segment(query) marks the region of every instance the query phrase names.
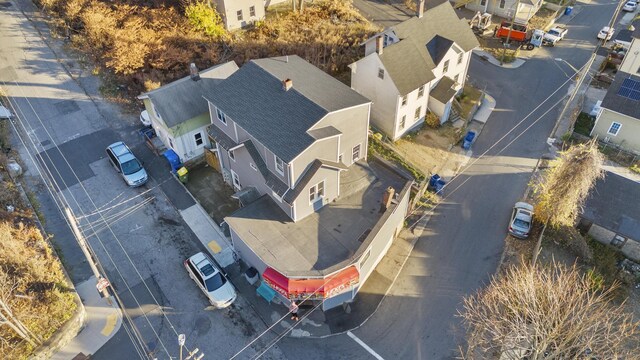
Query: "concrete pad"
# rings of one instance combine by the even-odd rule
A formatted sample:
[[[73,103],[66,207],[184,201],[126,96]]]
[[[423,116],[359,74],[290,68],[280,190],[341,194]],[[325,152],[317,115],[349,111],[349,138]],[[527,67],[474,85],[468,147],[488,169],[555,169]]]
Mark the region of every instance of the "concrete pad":
[[[75,338],[68,344],[53,355],[51,359],[56,360],[66,360],[71,359],[81,354],[93,354],[99,349],[115,334],[122,324],[122,313],[112,298],[102,298],[96,288],[97,281],[95,276],[75,287],[84,305],[86,313],[85,326]]]
[[[180,210],[179,212],[183,219],[191,229],[197,237],[210,251],[215,260],[223,267],[227,267],[235,262],[232,247],[222,231],[209,216],[202,206],[196,204],[184,210]],[[210,245],[213,241],[215,244],[212,249]]]

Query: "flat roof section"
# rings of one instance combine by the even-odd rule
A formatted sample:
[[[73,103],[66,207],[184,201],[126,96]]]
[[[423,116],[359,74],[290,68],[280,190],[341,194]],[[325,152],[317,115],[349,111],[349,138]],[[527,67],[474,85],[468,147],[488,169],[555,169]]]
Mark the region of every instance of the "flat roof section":
[[[316,212],[297,222],[291,221],[269,196],[265,195],[253,203],[240,209],[225,220],[236,233],[268,266],[272,267],[286,276],[321,276],[326,275],[324,271],[351,258],[359,248],[369,232],[382,216],[381,207],[383,194],[390,185],[399,193],[407,183],[406,179],[376,162],[358,162],[345,171],[341,173],[340,197]]]

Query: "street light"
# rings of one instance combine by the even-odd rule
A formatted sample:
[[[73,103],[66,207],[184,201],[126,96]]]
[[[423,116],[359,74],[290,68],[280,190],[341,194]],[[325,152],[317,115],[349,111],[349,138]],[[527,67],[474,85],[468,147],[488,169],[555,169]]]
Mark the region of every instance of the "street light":
[[[561,58],[555,58],[554,60],[558,62],[563,62],[567,64],[576,74],[579,73],[579,70],[577,69],[571,64],[565,60]]]
[[[178,336],[178,340],[180,348],[180,360],[182,360],[182,350],[186,340],[186,338],[185,334],[179,334]]]

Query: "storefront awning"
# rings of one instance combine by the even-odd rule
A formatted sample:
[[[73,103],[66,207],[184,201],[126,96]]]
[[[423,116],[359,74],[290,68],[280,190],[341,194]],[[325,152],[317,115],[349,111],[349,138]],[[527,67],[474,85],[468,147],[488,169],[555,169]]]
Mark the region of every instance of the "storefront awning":
[[[355,266],[350,267],[324,278],[294,279],[290,279],[271,268],[267,268],[263,274],[264,281],[276,291],[287,298],[297,298],[308,297],[312,299],[318,299],[327,298],[343,292],[359,282],[359,273]]]

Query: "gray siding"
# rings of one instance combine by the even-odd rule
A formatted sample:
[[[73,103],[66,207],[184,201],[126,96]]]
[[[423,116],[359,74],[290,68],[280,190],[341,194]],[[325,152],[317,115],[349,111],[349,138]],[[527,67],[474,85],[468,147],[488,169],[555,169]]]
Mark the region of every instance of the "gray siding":
[[[246,140],[251,140],[262,157],[269,170],[272,173],[285,183],[289,185],[289,166],[286,162],[284,165],[284,175],[282,175],[276,171],[275,164],[275,155],[261,143],[243,129],[237,125],[237,130],[239,141],[242,142]]]
[[[312,128],[317,129],[328,126],[332,126],[342,132],[340,139],[340,152],[344,154],[343,159],[344,164],[348,166],[352,166],[352,149],[356,144],[360,144],[360,159],[367,159],[367,148],[370,104],[364,104],[359,106],[330,113]],[[321,154],[316,153],[318,158],[322,158]],[[336,162],[336,159],[331,160]]]
[[[605,244],[610,245],[616,234],[614,231],[609,230],[594,223],[590,228],[588,232],[588,235],[600,242]],[[627,238],[625,243],[620,250],[628,258],[636,262],[640,262],[640,243],[633,239]]]
[[[396,207],[394,208],[378,230],[374,234],[375,228],[369,236],[374,236],[367,250],[362,254],[358,264],[360,275],[360,288],[387,252],[396,237],[404,225],[404,219],[407,212],[409,201],[411,183],[408,183],[404,189],[395,189],[401,192],[402,197]],[[366,254],[370,251],[369,255]]]
[[[314,143],[295,159],[292,161],[293,167],[293,184],[297,184],[298,180],[305,174],[309,166],[317,159],[321,159],[336,162],[338,155],[338,137],[334,137],[322,140],[321,140]]]
[[[230,229],[231,238],[233,243],[234,249],[239,255],[239,256],[244,262],[258,270],[259,274],[261,274],[266,270],[267,266],[250,248],[247,244],[242,241],[241,237],[236,234],[236,233],[231,226]]]
[[[338,177],[335,175],[340,173],[336,170],[324,168],[320,168],[315,175],[309,182],[306,188],[303,190],[294,203],[296,220],[300,220],[314,212],[314,204],[309,203],[309,189],[324,180],[324,197],[321,201],[323,206],[333,201],[338,195]]]
[[[290,217],[292,216],[292,210],[290,206],[284,202],[273,197],[272,191],[265,183],[264,179],[259,171],[252,168],[250,164],[255,164],[249,153],[244,146],[234,150],[235,161],[227,158],[223,164],[236,173],[243,188],[247,186],[252,186],[256,188],[261,195],[268,194],[280,208]]]
[[[218,120],[215,105],[209,102],[209,112],[210,110],[211,123],[215,126],[220,129],[228,136],[235,141],[237,141],[236,133],[234,127],[234,121],[228,117],[226,117],[226,124]]]

